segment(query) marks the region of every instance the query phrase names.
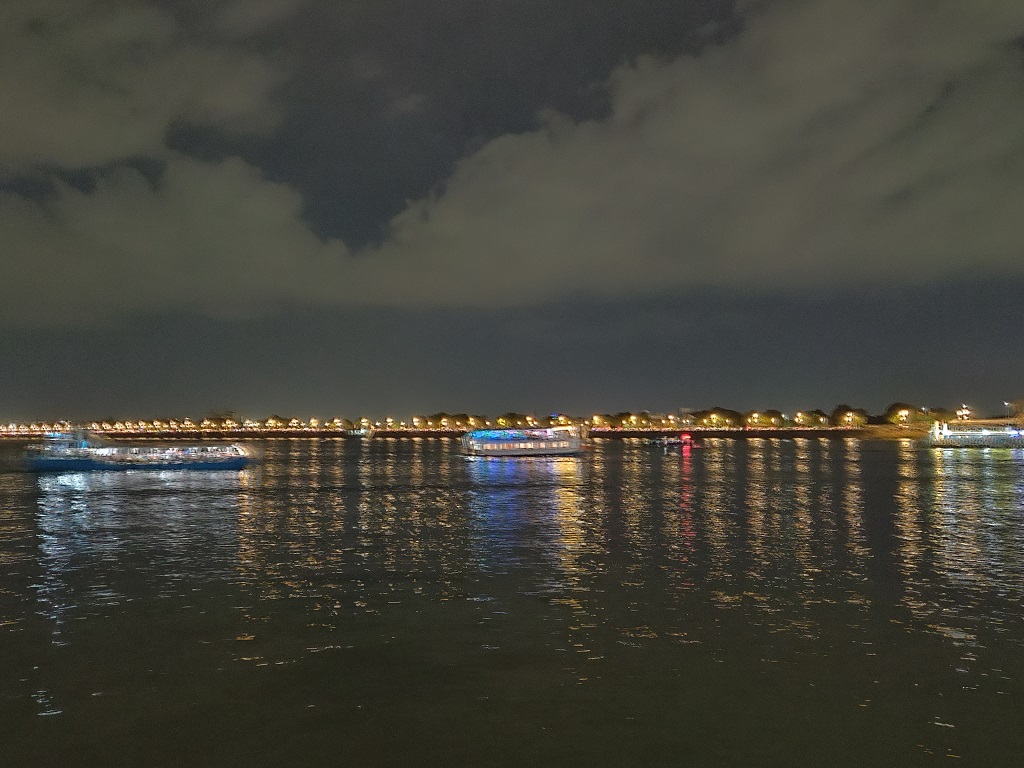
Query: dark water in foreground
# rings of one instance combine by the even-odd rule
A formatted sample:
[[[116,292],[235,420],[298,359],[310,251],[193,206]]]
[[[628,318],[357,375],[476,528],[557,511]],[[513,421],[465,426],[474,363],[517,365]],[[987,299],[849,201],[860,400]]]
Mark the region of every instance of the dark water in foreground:
[[[910,444],[804,440],[709,441],[703,449],[665,454],[639,442],[603,442],[581,459],[466,461],[454,441],[292,441],[268,442],[263,466],[238,473],[0,474],[0,753],[3,766],[155,766],[450,765],[897,766],[938,764],[1020,766],[1024,753],[1024,454],[1005,450],[915,450]]]

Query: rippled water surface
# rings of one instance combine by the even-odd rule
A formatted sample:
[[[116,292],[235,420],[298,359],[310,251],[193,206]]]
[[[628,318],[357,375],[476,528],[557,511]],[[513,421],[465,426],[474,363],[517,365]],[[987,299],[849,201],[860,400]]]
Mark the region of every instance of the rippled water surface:
[[[921,450],[906,442],[711,439],[700,449],[670,452],[635,441],[604,441],[579,459],[465,460],[455,440],[268,441],[261,466],[233,473],[131,472],[34,476],[14,470],[0,472],[0,749],[7,766],[219,765],[897,766],[945,763],[1019,767],[1024,756],[1024,453],[1005,450]]]

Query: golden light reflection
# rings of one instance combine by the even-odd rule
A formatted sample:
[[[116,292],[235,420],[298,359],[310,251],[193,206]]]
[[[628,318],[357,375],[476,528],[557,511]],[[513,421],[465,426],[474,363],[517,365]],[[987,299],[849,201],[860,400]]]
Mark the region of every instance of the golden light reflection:
[[[629,568],[631,572],[644,567],[650,561],[653,530],[652,511],[654,507],[652,475],[653,471],[652,464],[647,459],[647,455],[638,449],[641,441],[635,439],[627,441],[628,448],[622,460],[622,474],[621,495],[619,502],[630,559]]]
[[[712,591],[712,600],[722,604],[729,604],[736,582],[736,571],[733,562],[736,556],[733,544],[739,531],[736,513],[737,505],[737,441],[721,438],[705,441],[704,456],[706,478],[704,501],[704,531],[703,540],[706,546],[709,563],[707,585]]]
[[[673,589],[684,593],[695,588],[695,559],[697,544],[696,516],[698,512],[695,499],[694,452],[691,446],[682,446],[678,454],[668,455],[679,474],[674,478],[667,478],[665,484],[666,490],[665,513],[662,536],[666,544],[667,557],[672,566],[669,570],[669,581]]]
[[[582,462],[576,458],[561,458],[550,460],[557,482],[555,486],[554,497],[559,536],[559,548],[557,553],[560,569],[567,578],[566,585],[568,589],[580,589],[583,585],[583,577],[589,572],[583,558],[599,543],[592,541],[591,531],[582,523],[585,510],[582,495],[580,490],[583,470]]]
[[[903,577],[905,588],[905,603],[913,611],[919,611],[923,603],[918,592],[926,544],[924,540],[927,524],[922,503],[920,478],[916,452],[910,441],[901,441],[897,451],[897,470],[898,482],[896,494],[896,513],[894,521],[899,541],[898,566]]]
[[[871,555],[866,539],[864,516],[864,491],[863,486],[861,444],[859,440],[847,438],[842,441],[843,471],[843,484],[841,498],[841,507],[846,528],[845,534],[848,560],[846,573],[855,583],[866,579],[866,568]]]
[[[750,556],[747,577],[756,578],[771,569],[776,553],[772,552],[773,532],[777,533],[777,521],[772,520],[776,489],[771,488],[771,479],[769,468],[771,463],[772,441],[761,438],[752,438],[747,441],[747,459],[745,483],[746,489],[745,506],[750,545]]]
[[[796,439],[794,443],[794,478],[791,508],[792,524],[792,549],[796,568],[805,573],[812,567],[812,551],[811,547],[812,521],[811,506],[813,502],[813,484],[816,473],[812,460],[812,446],[817,447],[817,442],[809,439]]]
[[[541,621],[543,639],[570,651],[582,679],[604,656],[678,643],[725,643],[736,629],[774,660],[810,647],[798,643],[846,637],[866,641],[874,629],[865,617],[907,620],[906,630],[936,633],[952,643],[969,644],[1005,619],[1005,609],[1023,596],[1024,535],[1019,514],[1024,507],[1024,456],[1011,451],[923,450],[910,441],[877,445],[852,439],[707,439],[702,448],[669,450],[640,441],[601,443],[580,458],[467,461],[454,441],[395,438],[356,441],[290,438],[267,441],[265,462],[230,479],[172,478],[142,496],[153,512],[204,515],[201,530],[234,571],[246,622],[231,637],[258,647],[271,621],[302,621],[311,633],[417,632],[425,612],[457,611],[462,622],[504,622],[505,643],[525,621]],[[69,477],[40,479],[40,530],[48,548],[38,559],[55,574],[66,568],[79,533],[98,520],[96,502],[118,478]],[[0,515],[0,546],[25,534],[18,517]],[[38,594],[60,607],[65,583],[55,576]],[[176,494],[190,483],[200,484],[183,508]],[[246,657],[257,663],[278,663],[263,649]],[[166,531],[175,534],[174,521],[154,515]],[[175,566],[206,567],[183,556]],[[0,563],[21,569],[14,553]],[[92,532],[103,545],[103,526]],[[207,504],[221,505],[215,519]]]

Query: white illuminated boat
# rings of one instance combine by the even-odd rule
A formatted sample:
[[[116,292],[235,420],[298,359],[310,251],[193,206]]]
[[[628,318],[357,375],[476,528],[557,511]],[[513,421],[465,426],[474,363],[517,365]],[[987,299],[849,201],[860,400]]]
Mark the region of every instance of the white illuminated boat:
[[[250,463],[251,457],[242,445],[226,444],[168,446],[107,445],[95,443],[85,432],[49,433],[44,443],[29,446],[26,458],[28,469],[35,472],[66,472],[137,469],[158,470],[222,470],[241,469]]]
[[[467,453],[472,456],[509,457],[574,455],[582,452],[584,439],[578,426],[555,426],[508,429],[484,429],[472,431],[463,436],[462,442]]]
[[[959,421],[953,423],[935,422],[924,441],[925,445],[936,447],[999,447],[1024,448],[1024,431],[1017,424]]]

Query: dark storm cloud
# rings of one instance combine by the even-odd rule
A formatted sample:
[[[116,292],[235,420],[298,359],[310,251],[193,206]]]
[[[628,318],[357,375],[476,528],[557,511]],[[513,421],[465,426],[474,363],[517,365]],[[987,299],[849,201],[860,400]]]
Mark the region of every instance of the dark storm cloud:
[[[0,199],[5,254],[3,322],[88,319],[107,314],[183,307],[220,314],[295,303],[452,306],[553,301],[569,296],[632,296],[702,286],[784,289],[938,279],[965,269],[1020,272],[1018,218],[1024,204],[1024,80],[1017,41],[1024,30],[1024,5],[1018,2],[780,0],[760,4],[728,35],[725,12],[695,12],[676,25],[676,44],[641,26],[611,33],[607,17],[546,12],[550,4],[344,3],[24,2],[6,2],[0,12],[0,87],[17,107],[0,114],[0,162],[11,180]],[[371,227],[352,223],[394,208],[398,189],[419,197],[394,216],[375,246],[352,248]],[[392,141],[396,157],[376,176],[356,157],[375,131],[383,138],[370,154],[380,157]],[[715,19],[719,42],[702,48],[700,29]],[[604,80],[605,103],[586,87],[587,71]],[[69,171],[94,175],[93,184],[64,184]],[[156,175],[137,171],[140,156],[158,164]],[[454,145],[463,154],[449,174]],[[607,73],[618,56],[633,59]]]
[[[449,176],[457,161],[492,138],[537,129],[539,109],[554,109],[577,120],[603,116],[609,108],[606,78],[617,66],[641,54],[673,57],[699,49],[734,30],[737,24],[732,0],[648,0],[635,3],[601,0],[579,3],[521,0],[483,3],[478,0],[392,0],[384,2],[307,3],[277,31],[272,41],[287,50],[297,70],[284,92],[291,107],[285,124],[265,153],[273,177],[296,185],[307,199],[307,215],[316,230],[360,248],[385,234],[387,220]]]

